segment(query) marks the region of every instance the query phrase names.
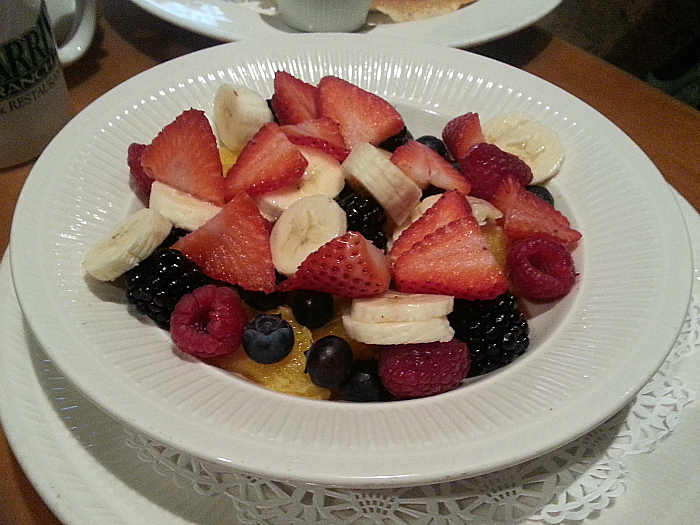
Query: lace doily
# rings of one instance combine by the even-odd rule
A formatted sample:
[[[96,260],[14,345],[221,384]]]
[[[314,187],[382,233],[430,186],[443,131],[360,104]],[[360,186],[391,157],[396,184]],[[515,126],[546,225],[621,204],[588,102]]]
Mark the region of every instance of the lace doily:
[[[553,524],[580,521],[608,507],[614,499],[624,494],[628,482],[625,461],[628,455],[652,452],[677,427],[683,408],[697,397],[676,374],[679,362],[695,353],[700,343],[700,296],[693,295],[682,330],[667,359],[653,377],[629,405],[604,423],[575,441],[555,451],[519,465],[490,474],[447,483],[402,488],[361,490],[327,488],[312,484],[292,484],[257,477],[225,469],[179,452],[126,428],[128,446],[137,449],[139,458],[152,465],[158,473],[171,478],[179,487],[190,487],[202,496],[227,495],[232,502],[238,522],[244,524],[306,525],[311,523],[396,525],[403,524],[447,525],[457,523],[485,525],[526,523]]]

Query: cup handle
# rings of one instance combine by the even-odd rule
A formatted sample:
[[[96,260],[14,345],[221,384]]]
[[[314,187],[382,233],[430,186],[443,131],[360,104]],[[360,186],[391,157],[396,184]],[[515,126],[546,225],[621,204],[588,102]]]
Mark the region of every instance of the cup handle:
[[[76,10],[74,16],[74,27],[71,37],[58,48],[58,56],[62,65],[68,65],[79,59],[88,49],[92,41],[96,28],[98,13],[97,0],[76,0]]]

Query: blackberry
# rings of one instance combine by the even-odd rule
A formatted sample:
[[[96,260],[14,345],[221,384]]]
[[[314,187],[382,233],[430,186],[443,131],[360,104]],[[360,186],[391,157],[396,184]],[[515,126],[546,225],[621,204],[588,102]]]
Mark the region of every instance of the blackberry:
[[[125,273],[126,294],[128,302],[134,305],[139,313],[146,315],[164,329],[169,329],[171,314],[180,298],[184,295],[199,287],[212,282],[197,266],[178,251],[171,248],[160,248],[137,266]]]
[[[169,234],[163,242],[159,245],[158,249],[164,248],[168,248],[170,247],[181,238],[191,232],[184,229],[173,227]]]
[[[370,196],[364,196],[357,193],[348,184],[335,200],[346,213],[347,217],[347,226],[349,231],[357,231],[379,248],[383,250],[386,246],[387,242],[387,236],[384,230],[387,223],[386,215],[380,204]]]
[[[513,295],[507,292],[494,299],[481,301],[471,301],[456,299],[453,311],[448,317],[458,339],[466,343],[470,353],[471,361],[468,377],[475,376],[491,372],[510,363],[525,352],[529,345],[529,327],[519,308]]]

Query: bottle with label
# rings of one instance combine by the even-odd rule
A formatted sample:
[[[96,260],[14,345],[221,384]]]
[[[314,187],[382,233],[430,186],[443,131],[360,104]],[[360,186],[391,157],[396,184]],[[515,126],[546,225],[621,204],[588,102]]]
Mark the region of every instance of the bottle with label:
[[[0,4],[0,80],[0,168],[10,167],[36,158],[51,140],[70,119],[71,113],[67,90],[45,6],[42,0],[3,0]]]

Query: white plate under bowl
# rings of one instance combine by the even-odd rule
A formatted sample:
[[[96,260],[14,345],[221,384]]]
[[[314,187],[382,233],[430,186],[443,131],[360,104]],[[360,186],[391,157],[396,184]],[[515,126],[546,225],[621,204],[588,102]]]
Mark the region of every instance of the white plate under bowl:
[[[608,120],[571,95],[523,71],[464,51],[404,41],[363,36],[316,34],[269,40],[264,49],[252,42],[224,44],[165,63],[130,80],[98,99],[70,122],[36,162],[18,202],[11,237],[11,263],[20,305],[46,352],[72,382],[108,413],[141,433],[197,458],[273,479],[320,483],[329,486],[404,486],[456,479],[491,471],[531,458],[572,440],[616,412],[642,387],[666,356],[682,324],[692,286],[690,245],[681,212],[661,175],[638,147]],[[372,405],[306,400],[269,391],[194,360],[184,360],[174,353],[167,333],[131,315],[121,288],[87,279],[80,264],[87,249],[140,204],[129,187],[125,153],[130,142],[148,142],[182,110],[196,106],[211,115],[214,93],[221,82],[239,82],[269,97],[275,71],[281,68],[312,83],[329,73],[340,76],[388,99],[400,110],[413,134],[437,133],[452,116],[476,110],[484,120],[502,112],[525,111],[553,128],[562,138],[567,156],[561,173],[549,184],[558,204],[584,236],[574,255],[581,277],[572,293],[554,306],[532,313],[532,348],[523,358],[491,376],[437,397]]]
[[[490,41],[517,31],[534,23],[554,9],[562,0],[479,0],[455,12],[423,20],[400,23],[393,23],[378,13],[370,13],[367,24],[358,31],[376,36],[402,38],[453,47],[465,47]],[[283,22],[277,13],[275,0],[131,0],[137,5],[149,12],[178,26],[224,41],[233,41],[251,38],[266,42],[268,38],[287,33],[298,33]]]

